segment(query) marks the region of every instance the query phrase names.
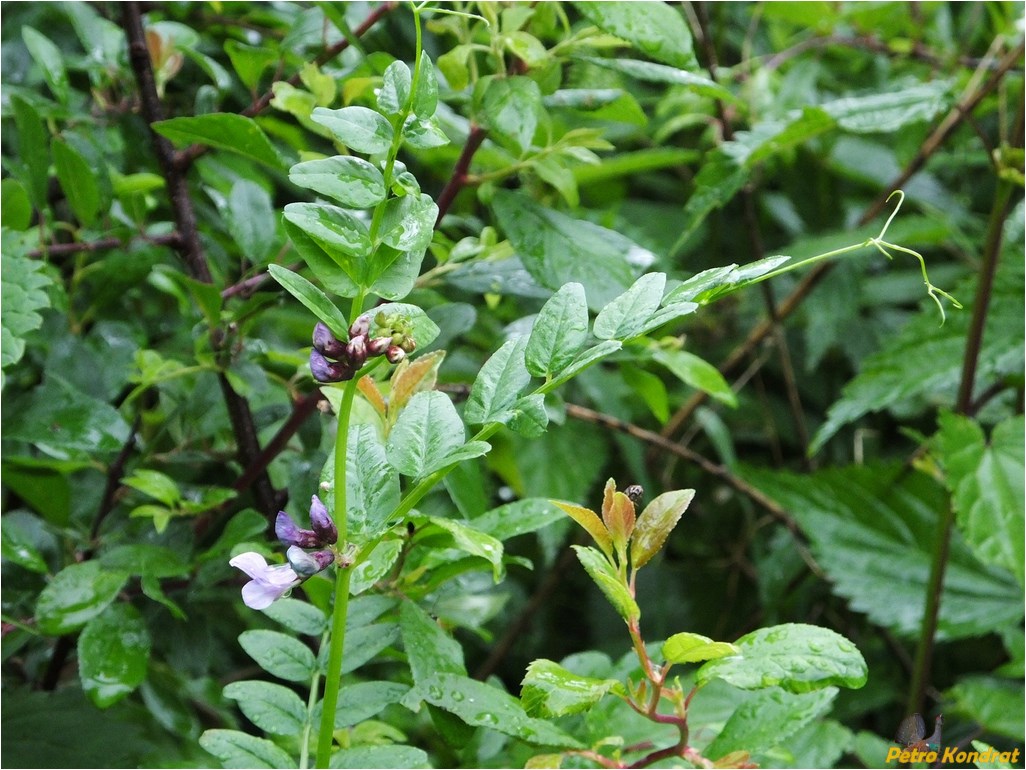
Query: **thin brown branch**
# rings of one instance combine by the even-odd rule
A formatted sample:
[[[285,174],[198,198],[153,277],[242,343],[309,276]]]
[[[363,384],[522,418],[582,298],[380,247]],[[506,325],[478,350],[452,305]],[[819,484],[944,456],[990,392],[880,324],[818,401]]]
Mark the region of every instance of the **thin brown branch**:
[[[57,243],[48,244],[44,247],[30,251],[27,256],[34,258],[46,256],[54,257],[67,256],[83,252],[91,252],[115,249],[128,247],[135,239],[127,240],[116,238],[106,238],[93,241]],[[177,232],[165,235],[139,238],[141,241],[155,245],[166,246],[179,249],[181,245],[181,239]]]
[[[467,182],[469,167],[473,156],[481,145],[486,135],[484,129],[476,125],[472,125],[466,141],[449,180],[439,195],[437,202],[438,210],[438,215],[436,219],[436,230],[457,195]]]
[[[372,10],[365,20],[354,30],[354,34],[358,37],[363,35],[378,21],[393,10],[397,6],[397,2],[385,2]],[[175,164],[184,171],[199,157],[209,150],[208,145],[194,144],[178,152],[175,157]],[[239,113],[246,117],[253,117],[267,108],[274,97],[273,89],[269,89]],[[315,58],[314,63],[319,66],[333,59],[350,46],[352,41],[344,39],[328,48]],[[293,86],[300,86],[302,76],[297,72],[285,81]]]
[[[317,404],[322,397],[318,389],[304,396],[295,404],[292,412],[287,420],[259,454],[232,485],[233,490],[242,491],[247,489],[260,475],[264,473],[269,465],[284,449],[292,437],[299,429],[309,416],[315,412]]]
[[[135,418],[130,428],[129,436],[114,460],[107,468],[105,488],[90,531],[90,541],[94,544],[99,534],[102,522],[115,506],[116,493],[119,488],[125,465],[135,445],[135,438],[141,423],[141,412]],[[91,558],[91,549],[85,553],[87,558]]]

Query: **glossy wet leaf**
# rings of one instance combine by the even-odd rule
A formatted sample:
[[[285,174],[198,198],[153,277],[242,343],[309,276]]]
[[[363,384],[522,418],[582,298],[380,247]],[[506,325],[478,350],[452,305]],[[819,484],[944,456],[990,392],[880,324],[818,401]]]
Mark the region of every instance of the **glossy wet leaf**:
[[[22,38],[30,54],[42,71],[45,80],[51,92],[61,104],[67,103],[69,94],[69,84],[64,57],[60,49],[47,37],[33,27],[25,26],[22,30]]]
[[[122,571],[104,569],[98,561],[88,561],[69,565],[56,574],[40,593],[35,612],[36,626],[42,634],[57,636],[76,631],[101,613],[115,598],[127,580],[128,575]]]
[[[387,621],[348,629],[346,639],[344,656],[341,671],[345,674],[355,671],[376,657],[380,653],[397,642],[400,636],[398,624],[393,621]]]
[[[328,253],[351,278],[358,279],[362,274],[363,268],[360,261],[371,253],[372,246],[366,226],[355,216],[344,209],[326,204],[298,203],[290,203],[285,206],[284,215],[286,219],[301,229]]]
[[[151,645],[150,635],[142,615],[132,605],[121,603],[109,606],[99,615],[88,622],[79,636],[77,645],[79,674],[83,689],[92,702],[99,708],[106,708],[128,696],[146,679]]]
[[[247,718],[263,731],[276,735],[297,735],[301,733],[306,722],[307,714],[306,705],[294,691],[284,686],[268,682],[247,680],[228,683],[223,690],[223,695],[238,702],[239,708]]]
[[[359,106],[351,106],[333,110],[322,107],[314,109],[311,116],[313,121],[329,129],[336,139],[351,149],[363,153],[372,154],[385,152],[390,147],[394,133],[386,118],[373,110]]]
[[[353,542],[360,543],[366,542],[378,536],[388,528],[389,517],[398,505],[400,500],[399,476],[388,463],[384,446],[376,430],[370,425],[351,425],[348,445],[347,470],[346,482],[347,490],[347,524],[348,536]],[[333,466],[333,461],[325,467]],[[331,484],[335,483],[332,475]]]
[[[550,660],[538,659],[529,664],[521,689],[521,700],[527,713],[535,717],[548,718],[586,711],[608,693],[612,691],[624,691],[622,683],[614,679],[600,679],[578,675]]]
[[[423,252],[431,242],[438,213],[438,207],[429,195],[420,194],[391,199],[386,203],[379,231],[381,240],[386,244],[401,251]]]
[[[415,92],[412,106],[414,114],[419,118],[425,119],[431,117],[437,109],[438,95],[438,86],[432,61],[426,51],[422,51],[420,59]]]
[[[313,636],[319,636],[327,626],[327,617],[322,610],[307,602],[292,598],[282,598],[275,601],[263,611],[265,615],[297,634]]]
[[[386,770],[392,768],[406,768],[415,769],[432,767],[428,755],[420,748],[398,744],[368,745],[341,749],[332,754],[328,767],[345,770]]]
[[[862,687],[866,682],[868,671],[864,658],[852,642],[830,629],[804,624],[790,623],[756,630],[738,639],[736,643],[741,655],[709,661],[697,671],[697,684],[702,685],[714,678],[720,678],[741,689],[757,689],[769,687],[780,687],[790,692],[801,693],[817,690],[834,685],[855,688]]]
[[[682,632],[669,637],[662,645],[662,654],[668,663],[689,663],[702,662],[740,654],[740,650],[737,646],[730,643],[713,641],[709,638],[696,633]]]
[[[429,517],[430,523],[449,533],[452,537],[456,548],[474,556],[478,556],[491,563],[494,581],[499,583],[504,573],[503,561],[502,559],[504,550],[501,542],[493,537],[476,529],[470,524],[466,524],[456,520],[438,517]]]
[[[586,348],[577,355],[572,362],[547,384],[549,389],[556,387],[571,379],[596,363],[622,349],[623,343],[618,340],[605,340],[594,346]]]
[[[482,100],[481,108],[484,121],[491,135],[520,154],[524,153],[530,146],[536,130],[541,103],[541,93],[537,83],[529,78],[521,76],[495,77],[488,81]]]
[[[604,307],[596,317],[593,331],[596,337],[603,340],[614,339],[625,340],[637,335],[658,308],[662,298],[666,275],[662,273],[651,273],[642,276],[625,292]]]
[[[333,333],[341,339],[348,339],[347,333],[348,325],[347,320],[338,309],[323,292],[299,274],[278,265],[270,265],[268,269],[271,276],[331,329]]]
[[[636,602],[618,575],[615,569],[603,555],[596,549],[589,547],[573,545],[579,560],[589,575],[613,606],[619,615],[627,622],[637,620],[640,616],[640,610]]]
[[[367,681],[369,682],[345,683],[340,693],[335,715],[334,728],[338,730],[358,724],[377,715],[389,705],[401,703],[403,696],[411,689],[408,685],[397,682],[383,681]],[[319,723],[322,703],[318,703],[314,710],[314,723]]]
[[[746,700],[732,713],[721,731],[705,750],[706,756],[717,759],[735,751],[762,752],[778,746],[786,747],[791,736],[827,712],[838,692],[835,686],[808,693],[793,693],[777,688],[772,688],[758,692],[753,698]]]
[[[599,515],[590,509],[575,504],[552,500],[551,503],[569,516],[587,531],[594,541],[607,556],[612,556],[612,540],[606,527]]]
[[[282,749],[274,743],[266,739],[256,737],[236,730],[220,729],[209,729],[200,736],[199,742],[202,747],[219,759],[223,768],[246,768],[283,770],[294,766],[294,760]]]
[[[485,362],[474,381],[464,413],[465,420],[473,426],[495,422],[507,422],[512,416],[510,410],[531,378],[525,364],[525,352],[528,342],[526,337],[521,336],[507,341]]]
[[[607,32],[629,41],[639,50],[655,59],[678,68],[686,69],[693,68],[696,63],[690,30],[679,10],[667,3],[658,2],[611,3],[607,2],[575,2],[574,6],[594,24]]]
[[[649,503],[638,517],[631,542],[630,552],[633,569],[638,569],[648,563],[661,549],[667,538],[677,524],[680,518],[687,509],[695,495],[695,490],[676,490],[659,495]]]
[[[352,156],[336,156],[327,158],[307,161],[296,165],[290,169],[289,178],[293,183],[331,198],[343,206],[354,208],[370,208],[384,200],[386,192],[381,171],[375,166],[364,159]]]
[[[272,206],[271,198],[267,191],[259,185],[248,180],[242,180],[234,184],[229,195],[225,212],[226,223],[229,231],[246,258],[251,262],[262,263],[276,251],[279,245],[276,233],[276,223],[279,218]]]
[[[403,602],[400,608],[400,625],[403,642],[415,684],[419,686],[438,673],[467,674],[462,647],[450,634],[443,630],[437,621],[418,605],[408,600]]]
[[[298,682],[308,681],[314,670],[316,663],[314,655],[310,648],[294,637],[280,632],[260,629],[255,629],[242,632],[239,637],[239,642],[243,649],[267,672],[281,679]]]
[[[386,115],[394,116],[400,112],[409,100],[412,85],[410,69],[403,61],[393,61],[385,70],[382,79],[382,85],[377,97],[379,109]]]
[[[154,130],[179,145],[198,143],[217,149],[230,151],[277,169],[287,165],[280,154],[257,123],[250,118],[232,113],[212,113],[193,117],[176,117],[151,124]]]

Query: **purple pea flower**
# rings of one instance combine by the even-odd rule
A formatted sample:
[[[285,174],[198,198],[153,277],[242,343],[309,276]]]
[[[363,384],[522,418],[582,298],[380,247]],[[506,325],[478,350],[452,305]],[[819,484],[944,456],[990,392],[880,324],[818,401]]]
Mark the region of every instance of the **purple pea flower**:
[[[334,553],[326,550],[310,553],[296,546],[292,546],[286,551],[286,556],[292,568],[301,579],[307,578],[331,565],[334,561]]]
[[[304,548],[317,548],[325,543],[314,530],[301,529],[291,517],[285,511],[279,511],[275,524],[275,534],[284,546],[298,546]]]
[[[252,609],[257,610],[265,609],[300,583],[302,579],[290,565],[269,566],[263,556],[254,552],[244,552],[232,558],[228,564],[241,570],[252,579],[242,587],[243,602]]]
[[[319,322],[314,326],[313,339],[313,345],[316,350],[328,358],[339,359],[343,355],[344,349],[344,344],[338,340],[325,324]]]
[[[312,349],[310,355],[310,368],[314,379],[320,382],[336,382],[351,379],[355,373],[354,369],[344,362],[335,363],[329,362],[317,349]]]
[[[318,496],[314,495],[311,500],[310,517],[313,530],[320,542],[319,544],[333,544],[337,542],[338,536],[338,532],[334,522],[328,513],[327,508]]]

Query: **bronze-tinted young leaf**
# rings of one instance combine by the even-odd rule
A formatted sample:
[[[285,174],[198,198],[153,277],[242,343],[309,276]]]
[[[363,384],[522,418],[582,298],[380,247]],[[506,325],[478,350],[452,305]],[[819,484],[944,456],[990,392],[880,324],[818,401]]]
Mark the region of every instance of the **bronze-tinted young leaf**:
[[[604,499],[603,512],[603,520],[618,550],[629,540],[635,528],[636,516],[633,502],[623,493],[614,490],[612,495],[608,497],[608,505]]]
[[[659,550],[693,499],[696,490],[674,490],[660,495],[649,504],[638,518],[631,545],[631,560],[634,570],[644,566]]]
[[[372,377],[366,375],[358,380],[357,387],[377,414],[384,418],[386,414],[387,408],[385,400]]]
[[[396,415],[414,394],[418,392],[432,390],[436,382],[438,369],[445,356],[445,351],[439,350],[424,355],[412,362],[408,359],[403,360],[396,368],[391,378],[391,389],[389,399],[390,408]]]
[[[574,504],[551,500],[550,502],[565,512],[586,530],[607,556],[612,556],[612,542],[608,530],[594,511]]]

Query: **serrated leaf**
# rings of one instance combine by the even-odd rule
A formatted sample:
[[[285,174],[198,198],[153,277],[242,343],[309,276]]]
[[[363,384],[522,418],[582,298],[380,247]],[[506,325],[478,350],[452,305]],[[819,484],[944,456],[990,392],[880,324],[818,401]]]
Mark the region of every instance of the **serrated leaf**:
[[[317,666],[313,652],[298,639],[280,632],[260,629],[244,631],[239,637],[239,643],[247,653],[267,672],[281,679],[298,682],[308,681]]]
[[[529,383],[531,378],[525,364],[525,351],[528,341],[527,337],[519,336],[505,342],[482,366],[473,384],[464,414],[468,424],[486,424],[492,422],[506,422],[511,416],[510,409],[519,397],[520,391]]]
[[[740,649],[734,644],[723,642],[717,642],[707,637],[695,633],[683,632],[672,636],[663,643],[662,650],[663,655],[668,663],[691,663],[707,661],[740,654]]]
[[[624,293],[605,306],[599,313],[594,322],[593,332],[597,338],[605,340],[610,339],[627,340],[637,335],[658,308],[662,297],[666,278],[665,273],[650,273],[642,276]]]
[[[521,700],[527,713],[532,716],[549,718],[586,711],[610,691],[623,691],[623,686],[618,680],[587,677],[576,674],[550,660],[538,659],[531,663],[522,682]]]
[[[418,690],[426,701],[456,715],[468,725],[487,728],[516,737],[533,744],[576,748],[581,746],[576,740],[548,722],[528,716],[516,698],[490,685],[454,673],[438,673],[429,678]]]
[[[38,311],[50,307],[50,299],[46,290],[52,283],[50,276],[44,272],[45,262],[33,260],[6,248],[6,243],[0,262],[2,266],[0,273],[0,324],[2,331],[0,342],[0,362],[5,369],[22,358],[25,348],[25,334],[41,327],[43,318]]]
[[[652,359],[663,365],[684,383],[708,394],[714,399],[732,407],[737,407],[737,398],[729,384],[715,366],[688,351],[657,348],[652,353]]]
[[[554,290],[569,282],[579,282],[584,288],[591,307],[599,309],[627,289],[633,281],[633,271],[625,256],[641,248],[620,234],[586,221],[574,219],[552,209],[543,207],[521,194],[497,189],[492,202],[493,210],[500,225],[513,245],[525,268],[537,282]]]
[[[323,292],[299,274],[279,265],[273,264],[267,268],[272,277],[313,313],[319,319],[324,322],[339,339],[348,339],[348,324],[346,318]]]
[[[428,521],[435,526],[449,533],[452,537],[455,545],[458,549],[475,556],[483,558],[492,565],[494,582],[499,582],[503,575],[504,570],[502,558],[504,550],[501,542],[493,537],[476,529],[472,526],[453,519],[449,519],[438,517],[429,517]]]
[[[146,624],[138,610],[126,603],[110,605],[99,615],[88,622],[79,637],[77,644],[79,674],[83,689],[92,702],[99,708],[108,708],[130,694],[146,679],[151,643]]]
[[[667,538],[689,506],[695,494],[694,489],[672,491],[661,494],[650,502],[638,517],[631,541],[631,563],[634,569],[638,569],[648,563],[661,549]]]
[[[757,689],[769,687],[780,687],[790,692],[804,693],[835,685],[853,688],[863,687],[868,675],[865,660],[853,643],[830,629],[804,624],[789,623],[757,630],[738,639],[736,643],[742,655],[710,661],[698,670],[696,680],[700,687],[714,678],[720,678],[741,689]]]
[[[417,78],[412,107],[414,113],[418,118],[425,119],[432,117],[437,109],[438,95],[438,86],[432,62],[426,51],[422,51],[417,72]]]
[[[816,434],[809,449],[810,455],[818,451],[842,427],[869,412],[905,406],[903,412],[908,413],[910,404],[921,408],[940,403],[954,404],[961,377],[966,341],[971,317],[975,278],[960,283],[952,293],[963,301],[964,310],[949,314],[944,325],[939,325],[935,305],[924,301],[923,310],[886,342],[883,348],[863,361],[858,375],[844,387],[842,397],[830,408],[827,419]],[[1023,260],[1009,254],[999,262],[983,334],[983,342],[976,368],[976,388],[979,393],[1002,376],[1021,373],[1023,369],[1024,330],[1022,297],[1026,290]]]
[[[685,69],[693,68],[696,64],[691,33],[680,12],[664,2],[636,2],[628,3],[590,2],[575,2],[574,6],[594,24],[605,31],[629,41],[639,50],[651,57],[674,67]]]
[[[979,424],[970,418],[944,411],[939,419],[940,429],[935,445],[946,473],[945,484],[951,492],[960,531],[981,562],[1001,566],[1014,573],[1022,586],[1024,579],[1026,513],[1024,509],[1024,466],[1026,459],[1024,453],[1023,436],[1026,429],[1022,416],[1007,419],[995,426],[989,445]]]
[[[343,206],[354,208],[371,208],[385,199],[386,193],[383,176],[379,169],[364,159],[352,156],[336,156],[327,158],[308,161],[295,165],[290,169],[289,178],[293,183],[334,199]]]
[[[636,621],[640,616],[640,610],[636,602],[608,560],[597,550],[586,546],[572,545],[582,565],[625,622]]]
[[[597,514],[591,510],[578,505],[554,500],[550,500],[550,502],[568,515],[584,528],[591,536],[594,541],[608,557],[612,557],[612,539],[605,525]]]
[[[833,686],[818,691],[806,693],[792,693],[776,688],[764,690],[740,704],[727,721],[720,733],[704,751],[705,755],[715,759],[737,751],[760,752],[779,746],[786,746],[789,738],[827,712],[838,692]]]
[[[448,673],[466,675],[462,646],[440,627],[438,623],[420,607],[407,599],[400,607],[400,625],[403,641],[415,683],[419,687],[435,674]]]
[[[510,77],[495,77],[487,82],[481,104],[481,112],[483,120],[491,136],[503,142],[521,154],[530,148],[535,132],[541,107],[541,94],[538,84],[533,80],[525,76],[514,76]]]
[[[281,169],[287,165],[257,123],[250,118],[234,113],[212,113],[193,117],[176,117],[151,124],[154,130],[177,144],[199,143],[214,148],[234,152],[267,165],[275,169]]]
[[[1019,741],[1024,739],[1023,721],[1024,709],[1023,685],[1021,681],[1012,681],[990,676],[966,676],[946,693],[946,700],[954,701],[952,710],[972,720],[988,731]]]
[[[868,614],[871,620],[903,636],[914,637],[919,631],[937,532],[937,511],[949,504],[945,491],[932,479],[920,473],[901,473],[898,467],[876,465],[824,470],[811,475],[759,472],[741,467],[740,474],[788,511],[811,541],[811,551],[832,582],[834,592],[849,599],[852,609]],[[973,637],[1019,624],[1023,616],[1021,590],[1013,577],[1002,569],[982,566],[972,555],[957,531],[952,539],[938,621],[939,639]],[[902,580],[898,600],[881,600],[894,595],[895,570]]]
[[[35,614],[36,626],[42,634],[57,636],[76,631],[101,613],[115,598],[127,580],[128,575],[120,571],[104,569],[98,561],[89,561],[69,565],[56,574],[40,593],[36,606]]]
[[[411,73],[408,66],[404,62],[396,60],[389,64],[383,73],[382,86],[377,95],[378,107],[385,115],[396,115],[401,112],[409,99],[412,85]]]
[[[276,735],[300,735],[306,723],[307,715],[306,705],[294,691],[284,686],[268,682],[247,680],[229,683],[223,690],[223,696],[237,701],[240,709],[247,718],[263,731]]]
[[[255,737],[237,730],[211,729],[206,731],[199,737],[200,746],[218,758],[224,768],[246,768],[276,770],[285,770],[294,766],[295,762],[285,751],[269,740]]]
[[[373,154],[387,151],[391,145],[394,134],[392,127],[384,116],[368,108],[359,106],[351,106],[333,110],[322,107],[315,108],[310,116],[313,121],[328,128],[336,139],[351,149],[368,154]]]

